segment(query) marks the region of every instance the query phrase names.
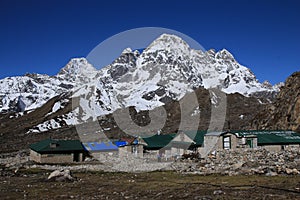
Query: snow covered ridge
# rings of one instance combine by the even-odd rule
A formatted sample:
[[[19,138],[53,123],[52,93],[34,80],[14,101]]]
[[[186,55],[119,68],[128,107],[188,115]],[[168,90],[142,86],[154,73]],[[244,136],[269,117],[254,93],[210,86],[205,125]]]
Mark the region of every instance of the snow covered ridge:
[[[211,50],[204,52],[200,50],[191,49],[187,43],[177,36],[173,35],[163,34],[151,43],[141,54],[128,48],[124,50],[120,56],[111,64],[101,70],[97,70],[84,58],[74,58],[54,76],[43,75],[39,74],[28,74],[24,76],[10,77],[0,80],[0,112],[14,111],[17,112],[31,110],[39,107],[55,96],[72,91],[74,92],[73,97],[83,96],[79,103],[83,110],[82,114],[85,119],[111,113],[117,109],[130,106],[134,106],[139,110],[149,110],[162,105],[171,100],[179,100],[188,92],[200,87],[209,88],[218,88],[227,93],[233,93],[237,92],[246,96],[250,95],[257,92],[278,92],[280,87],[264,83],[260,83],[250,69],[241,65],[236,61],[231,53],[224,49],[218,52]],[[52,110],[53,113],[59,109],[59,104],[55,104]]]

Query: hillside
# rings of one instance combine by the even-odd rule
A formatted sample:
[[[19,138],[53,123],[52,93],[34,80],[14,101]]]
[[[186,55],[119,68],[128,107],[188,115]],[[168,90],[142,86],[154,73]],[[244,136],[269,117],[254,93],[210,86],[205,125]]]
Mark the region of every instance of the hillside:
[[[300,72],[296,72],[287,78],[283,87],[281,87],[280,91],[277,97],[273,103],[269,105],[258,114],[257,114],[252,122],[252,128],[259,129],[289,129],[300,132]]]

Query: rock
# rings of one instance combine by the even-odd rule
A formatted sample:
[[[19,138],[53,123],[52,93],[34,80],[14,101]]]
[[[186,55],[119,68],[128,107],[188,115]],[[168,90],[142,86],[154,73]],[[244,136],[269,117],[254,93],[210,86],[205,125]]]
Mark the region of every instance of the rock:
[[[221,190],[215,190],[213,193],[213,195],[221,195],[226,193]]]
[[[266,176],[277,176],[278,175],[277,172],[269,171],[270,172],[266,173]]]
[[[48,180],[61,181],[74,181],[75,179],[75,178],[71,176],[71,171],[67,169],[64,169],[60,170],[56,170],[51,173],[48,177]]]
[[[240,161],[236,163],[233,165],[233,170],[236,170],[240,168],[244,165],[244,162],[242,161]]]
[[[295,175],[299,174],[299,171],[298,170],[294,168],[292,171],[293,174]]]
[[[195,195],[194,200],[212,200],[213,198],[209,196],[196,196]]]
[[[293,173],[293,170],[288,168],[287,167],[285,171],[287,172],[285,173],[289,175]]]

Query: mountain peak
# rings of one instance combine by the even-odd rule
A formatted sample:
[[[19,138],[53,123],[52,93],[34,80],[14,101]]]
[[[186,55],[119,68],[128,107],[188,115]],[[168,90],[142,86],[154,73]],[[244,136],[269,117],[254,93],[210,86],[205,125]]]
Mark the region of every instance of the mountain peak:
[[[164,33],[165,34],[160,35],[156,40],[173,40],[174,41],[175,40],[183,42],[185,42],[183,39],[178,36],[177,35]]]
[[[219,51],[218,51],[215,56],[217,57],[215,58],[228,59],[232,59],[230,60],[234,59],[234,57],[227,49],[223,49]]]
[[[68,62],[66,66],[62,68],[58,74],[58,75],[69,74],[77,74],[88,71],[96,71],[96,69],[86,60],[88,59],[81,57],[83,58],[73,58]]]
[[[86,58],[72,58],[67,64],[67,65],[60,70],[57,76],[62,79],[73,82],[77,80],[81,80],[81,81],[85,80],[84,82],[91,78],[93,78],[96,74],[97,73],[97,69],[90,64]]]
[[[216,50],[214,49],[210,49],[206,51],[205,54],[212,58],[214,58],[216,53]]]
[[[124,49],[122,52],[122,54],[131,53],[132,53],[132,49],[128,47],[129,48]]]
[[[175,35],[171,34],[162,34],[156,39],[147,47],[145,51],[148,52],[154,52],[158,50],[175,51],[173,50],[179,49],[186,52],[190,50],[190,48],[188,44],[181,38]]]

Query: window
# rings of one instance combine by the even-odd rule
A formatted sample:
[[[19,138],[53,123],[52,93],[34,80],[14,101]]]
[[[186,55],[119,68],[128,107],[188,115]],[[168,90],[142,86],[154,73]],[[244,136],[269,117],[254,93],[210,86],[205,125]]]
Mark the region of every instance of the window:
[[[226,149],[230,149],[231,147],[231,137],[229,136],[224,136],[223,139],[223,148]]]
[[[51,143],[50,144],[50,148],[54,148],[58,147],[58,144],[53,142]]]

